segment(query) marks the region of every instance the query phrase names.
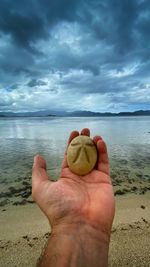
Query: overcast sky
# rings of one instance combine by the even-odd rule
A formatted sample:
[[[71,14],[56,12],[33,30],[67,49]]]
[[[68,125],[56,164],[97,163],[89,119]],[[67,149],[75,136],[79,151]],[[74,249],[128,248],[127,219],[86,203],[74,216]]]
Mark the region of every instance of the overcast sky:
[[[12,111],[17,112],[21,111],[54,110],[64,110],[68,111],[81,110],[87,110],[104,112],[109,111],[113,112],[130,111],[141,109],[150,109],[150,0],[144,0],[65,0],[0,0],[0,111]]]

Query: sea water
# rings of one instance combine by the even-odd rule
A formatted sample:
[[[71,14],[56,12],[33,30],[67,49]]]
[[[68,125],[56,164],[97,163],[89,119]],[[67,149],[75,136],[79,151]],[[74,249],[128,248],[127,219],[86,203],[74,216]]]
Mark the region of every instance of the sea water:
[[[56,117],[22,118],[0,118],[0,192],[7,189],[7,187],[16,182],[22,182],[27,176],[31,176],[31,172],[34,155],[39,154],[45,158],[47,162],[48,173],[55,179],[59,176],[61,164],[69,135],[72,130],[78,130],[79,132],[86,127],[90,128],[92,137],[95,135],[101,135],[107,144],[110,161],[111,165],[111,169],[115,169],[120,168],[129,170],[134,169],[143,174],[143,177],[149,177],[150,173],[150,116],[137,116],[135,117]]]

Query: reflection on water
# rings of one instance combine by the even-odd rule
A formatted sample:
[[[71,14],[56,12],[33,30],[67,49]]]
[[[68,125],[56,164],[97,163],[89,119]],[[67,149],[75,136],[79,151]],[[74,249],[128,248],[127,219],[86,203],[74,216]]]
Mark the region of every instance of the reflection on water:
[[[150,134],[147,132],[150,132],[150,116],[144,117],[115,117],[101,118],[97,117],[93,118],[89,117],[85,118],[65,118],[61,117],[57,118],[53,117],[41,118],[24,118],[0,119],[0,139],[11,138],[18,139],[22,138],[27,139],[47,139],[55,142],[58,140],[66,141],[69,133],[74,129],[78,129],[79,131],[84,127],[90,127],[92,135],[98,134],[102,135],[109,144],[126,144],[133,143],[137,144],[150,143]]]

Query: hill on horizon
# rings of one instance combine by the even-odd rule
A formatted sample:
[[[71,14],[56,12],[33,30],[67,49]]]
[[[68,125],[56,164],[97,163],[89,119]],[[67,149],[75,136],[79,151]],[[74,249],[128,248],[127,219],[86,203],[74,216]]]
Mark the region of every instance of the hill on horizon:
[[[131,112],[122,112],[116,113],[106,112],[102,113],[100,112],[96,112],[81,110],[72,112],[58,111],[52,112],[54,111],[45,110],[45,111],[27,112],[20,112],[16,113],[12,112],[0,112],[0,117],[41,117],[54,116],[73,117],[98,117],[102,116],[103,117],[122,116],[150,116],[150,110],[139,110]]]

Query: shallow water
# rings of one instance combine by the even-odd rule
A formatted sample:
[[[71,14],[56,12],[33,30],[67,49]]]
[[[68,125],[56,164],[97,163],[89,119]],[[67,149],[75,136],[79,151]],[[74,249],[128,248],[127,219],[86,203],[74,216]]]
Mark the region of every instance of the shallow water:
[[[101,118],[97,117],[79,118],[48,117],[44,118],[0,118],[0,185],[1,183],[0,192],[6,191],[10,186],[21,183],[28,177],[31,177],[31,171],[33,158],[35,154],[40,153],[46,160],[49,174],[55,179],[59,176],[60,168],[69,134],[72,130],[76,129],[80,131],[82,128],[87,127],[91,129],[91,136],[100,135],[104,138],[107,144],[108,148],[111,166],[111,171],[119,172],[121,170],[127,173],[132,174],[133,171],[145,179],[149,178],[150,172],[150,116],[145,117],[119,117]]]
[[[94,135],[98,134],[102,135],[108,144],[130,144],[128,143],[137,144],[150,144],[150,116],[141,116],[139,117],[108,117],[104,118],[100,117],[93,117],[79,118],[75,117],[73,118],[57,117],[35,118],[0,118],[0,142],[2,138],[3,139],[29,139],[33,140],[38,139],[42,140],[44,139],[48,140],[52,142],[52,147],[56,147],[56,141],[63,141],[67,139],[69,133],[74,129],[80,130],[84,127],[89,127],[91,130],[91,134]]]

